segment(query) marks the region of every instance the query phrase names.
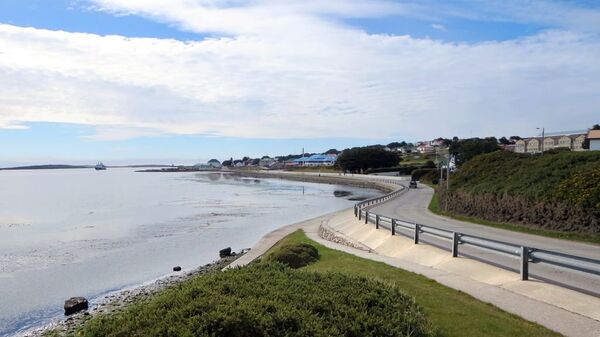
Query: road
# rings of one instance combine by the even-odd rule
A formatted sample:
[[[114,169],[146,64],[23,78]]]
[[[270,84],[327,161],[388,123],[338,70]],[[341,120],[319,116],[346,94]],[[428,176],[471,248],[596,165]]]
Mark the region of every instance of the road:
[[[418,189],[410,189],[405,193],[398,197],[380,205],[371,208],[370,212],[398,219],[436,227],[462,233],[474,235],[524,246],[550,250],[567,254],[591,258],[600,260],[600,246],[539,236],[495,228],[461,221],[439,216],[431,212],[427,208],[433,194],[433,189],[421,184]],[[530,264],[530,277],[536,278],[585,292],[600,297],[600,277],[578,272],[545,265]],[[460,245],[458,254],[473,258],[508,269],[518,271],[519,267],[518,259],[476,247]],[[451,249],[451,242],[423,234],[421,241],[449,250]],[[398,228],[397,232],[412,237],[412,233]]]

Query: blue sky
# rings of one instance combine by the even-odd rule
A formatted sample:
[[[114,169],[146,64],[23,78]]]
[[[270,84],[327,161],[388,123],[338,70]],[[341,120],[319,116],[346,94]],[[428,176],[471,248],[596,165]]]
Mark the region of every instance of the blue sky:
[[[316,151],[400,140],[414,141],[440,137],[532,135],[539,125],[549,130],[584,129],[599,121],[600,59],[600,4],[595,1],[386,1],[327,0],[302,2],[262,0],[217,1],[95,0],[3,0],[0,4],[0,143],[10,145],[0,147],[0,166],[24,163],[112,161],[116,163],[158,161],[192,162],[205,159],[297,153],[302,149]]]

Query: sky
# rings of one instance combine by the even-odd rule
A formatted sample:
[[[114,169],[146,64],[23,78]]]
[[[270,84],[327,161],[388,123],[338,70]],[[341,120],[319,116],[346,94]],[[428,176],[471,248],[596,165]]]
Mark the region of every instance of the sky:
[[[0,5],[0,166],[40,163],[92,163],[101,160],[109,164],[161,162],[190,163],[213,158],[272,155],[307,152],[397,141],[418,141],[440,137],[531,136],[542,126],[548,131],[579,130],[600,122],[600,2],[593,0],[414,1],[360,0],[1,0]]]

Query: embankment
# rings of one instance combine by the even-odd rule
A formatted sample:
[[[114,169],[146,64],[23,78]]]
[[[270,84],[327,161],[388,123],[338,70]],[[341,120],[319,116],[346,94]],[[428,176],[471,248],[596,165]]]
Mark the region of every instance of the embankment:
[[[575,152],[561,151],[545,153],[542,157],[499,151],[493,153],[481,155],[464,164],[451,178],[450,187],[447,191],[443,183],[438,189],[440,209],[452,213],[491,221],[515,224],[529,228],[583,234],[600,235],[600,152]]]

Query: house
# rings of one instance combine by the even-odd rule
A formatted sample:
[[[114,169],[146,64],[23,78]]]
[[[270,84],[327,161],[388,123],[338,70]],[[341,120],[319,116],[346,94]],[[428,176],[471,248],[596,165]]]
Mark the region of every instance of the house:
[[[333,166],[337,159],[337,155],[331,154],[317,154],[307,157],[303,157],[296,159],[293,161],[296,165],[307,166]]]
[[[275,163],[277,162],[274,159],[267,157],[260,159],[259,164],[260,167],[269,167]]]
[[[568,132],[560,132],[548,133],[543,136],[532,137],[519,140],[515,143],[514,151],[518,153],[539,153],[543,151],[546,151],[557,148],[567,148],[573,151],[583,151],[583,143],[587,135],[585,131],[570,131]]]
[[[600,130],[589,130],[587,136],[588,141],[589,139],[589,150],[592,151],[600,151]]]

